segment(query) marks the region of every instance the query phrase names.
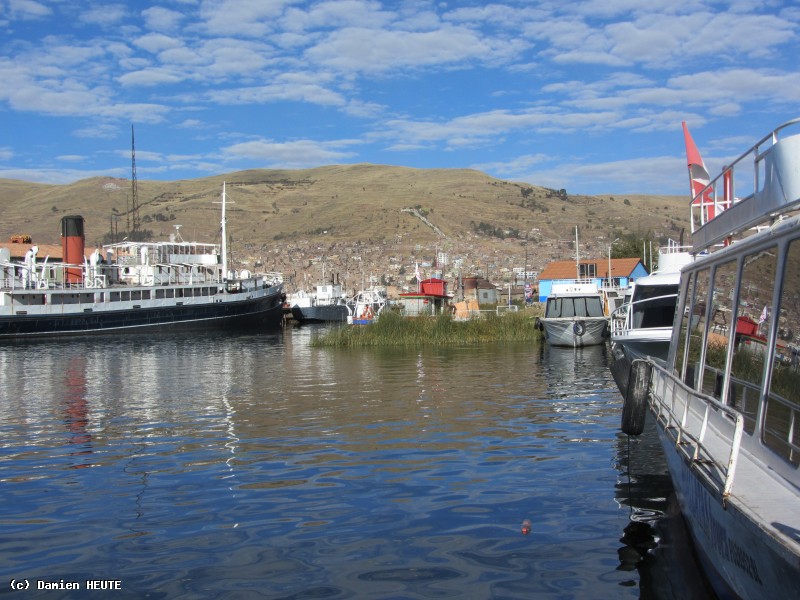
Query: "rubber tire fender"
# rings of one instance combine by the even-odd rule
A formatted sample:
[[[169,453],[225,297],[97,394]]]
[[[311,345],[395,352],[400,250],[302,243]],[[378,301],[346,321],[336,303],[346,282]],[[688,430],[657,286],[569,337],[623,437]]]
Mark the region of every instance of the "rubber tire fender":
[[[573,331],[576,336],[581,337],[585,334],[586,330],[586,326],[584,321],[578,319],[573,325]]]
[[[628,385],[623,405],[621,424],[621,430],[628,435],[638,436],[643,432],[644,428],[650,391],[650,383],[652,371],[651,365],[643,360],[635,360],[631,365],[629,374]]]

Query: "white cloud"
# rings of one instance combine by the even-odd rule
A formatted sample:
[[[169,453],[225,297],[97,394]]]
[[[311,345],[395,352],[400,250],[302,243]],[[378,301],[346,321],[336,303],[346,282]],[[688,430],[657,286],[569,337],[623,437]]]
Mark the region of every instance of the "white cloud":
[[[228,35],[260,38],[275,29],[275,20],[280,17],[286,7],[299,1],[297,0],[202,0],[200,8],[200,15],[208,32],[214,35]]]
[[[32,19],[45,17],[51,14],[51,9],[44,4],[33,0],[8,0],[8,15],[13,19]]]
[[[145,21],[146,28],[155,31],[162,32],[175,30],[184,18],[184,15],[180,12],[161,7],[152,7],[143,10],[141,14]]]
[[[337,30],[304,53],[312,63],[333,69],[346,71],[375,72],[388,71],[393,69],[420,68],[435,66],[459,65],[465,62],[498,62],[507,61],[521,53],[526,45],[521,41],[482,37],[474,31],[466,28],[447,26],[437,30],[422,32],[379,30],[354,27]]]
[[[274,168],[304,168],[339,162],[353,156],[353,153],[340,150],[340,146],[348,146],[353,144],[353,140],[344,140],[328,142],[319,142],[311,140],[300,140],[280,143],[269,140],[258,140],[231,145],[223,149],[223,153],[229,157],[238,159],[243,158],[262,162],[267,166]]]
[[[134,40],[133,44],[151,53],[157,53],[183,46],[181,41],[172,36],[167,35],[160,33],[149,33]]]
[[[102,4],[102,5],[90,8],[81,12],[80,16],[80,20],[86,23],[107,27],[122,22],[127,15],[127,10],[125,6],[121,4]]]

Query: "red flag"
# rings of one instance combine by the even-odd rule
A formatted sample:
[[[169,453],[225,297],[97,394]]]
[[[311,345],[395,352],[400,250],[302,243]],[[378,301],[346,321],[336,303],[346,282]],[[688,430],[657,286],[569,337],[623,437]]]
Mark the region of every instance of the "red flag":
[[[715,207],[711,187],[701,197],[697,197],[710,182],[710,177],[695,143],[690,134],[685,121],[682,122],[690,182],[690,188],[693,200],[693,204],[700,204],[705,217],[701,224],[713,219],[715,215]]]

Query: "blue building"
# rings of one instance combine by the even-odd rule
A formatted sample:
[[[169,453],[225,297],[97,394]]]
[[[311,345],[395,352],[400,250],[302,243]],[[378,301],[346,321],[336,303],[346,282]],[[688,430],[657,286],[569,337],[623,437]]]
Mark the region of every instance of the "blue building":
[[[596,283],[599,287],[627,288],[636,278],[648,275],[648,271],[639,258],[623,258],[619,259],[595,259],[581,260],[577,265],[575,260],[550,262],[539,275],[538,283],[539,287],[539,302],[546,302],[551,292],[553,283],[566,282],[578,280]]]

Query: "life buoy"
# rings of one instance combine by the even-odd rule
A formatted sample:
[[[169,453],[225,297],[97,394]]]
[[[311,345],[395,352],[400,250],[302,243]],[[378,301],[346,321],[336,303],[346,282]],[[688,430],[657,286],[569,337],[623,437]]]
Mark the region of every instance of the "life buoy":
[[[579,320],[574,322],[573,329],[574,334],[578,337],[582,337],[586,331],[586,326],[584,321]]]
[[[628,435],[638,436],[642,433],[644,428],[648,401],[650,393],[650,385],[652,366],[645,360],[634,360],[630,367],[628,383],[622,411],[621,430]]]

